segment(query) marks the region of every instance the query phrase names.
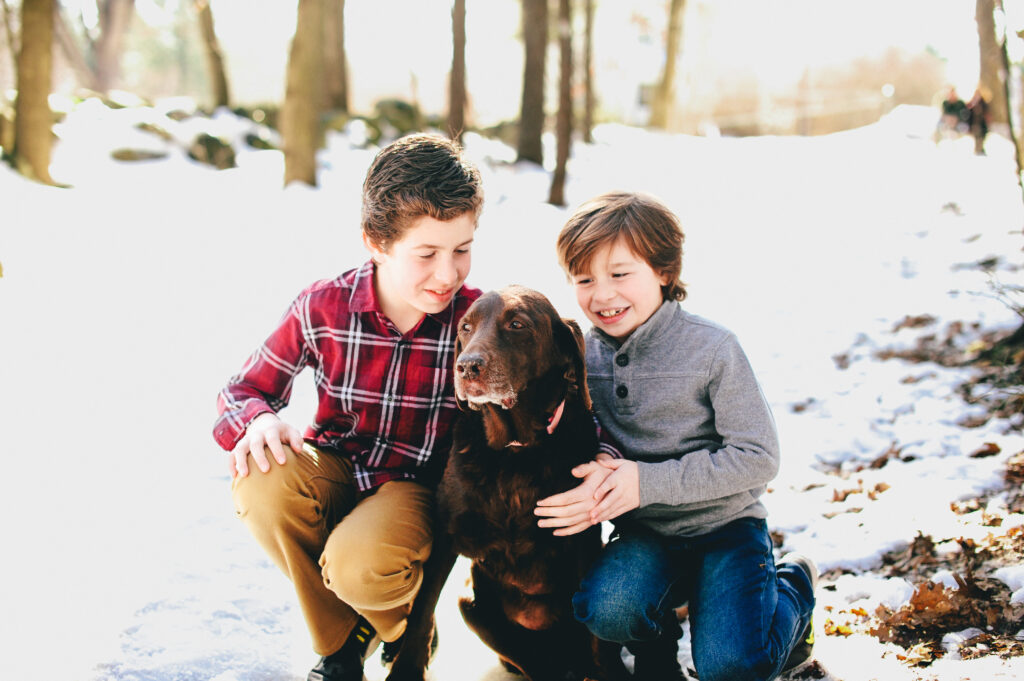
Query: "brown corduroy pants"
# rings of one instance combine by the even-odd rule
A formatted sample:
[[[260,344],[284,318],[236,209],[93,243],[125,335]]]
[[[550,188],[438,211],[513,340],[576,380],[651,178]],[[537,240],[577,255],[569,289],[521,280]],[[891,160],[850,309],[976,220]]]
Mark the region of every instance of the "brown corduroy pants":
[[[274,562],[293,583],[317,655],[328,655],[339,650],[361,614],[385,641],[393,641],[403,634],[412,602],[422,582],[422,567],[430,552],[433,491],[412,481],[389,481],[369,495],[358,493],[349,460],[307,445],[298,454],[286,446],[287,463],[279,466],[268,451],[271,470],[264,474],[251,462],[248,476],[233,479],[232,490],[236,512]]]

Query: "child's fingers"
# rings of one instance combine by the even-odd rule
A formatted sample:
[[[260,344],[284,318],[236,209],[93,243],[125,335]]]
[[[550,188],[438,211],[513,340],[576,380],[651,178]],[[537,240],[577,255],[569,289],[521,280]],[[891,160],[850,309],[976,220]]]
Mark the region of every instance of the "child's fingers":
[[[575,516],[586,516],[590,509],[590,505],[580,502],[555,506],[539,506],[535,507],[534,512],[538,516],[554,518],[563,518]]]
[[[233,450],[229,455],[228,460],[229,470],[231,474],[232,478],[239,477],[246,477],[248,473],[244,455],[242,456],[240,462],[237,453]]]
[[[294,452],[298,453],[304,448],[304,441],[301,433],[293,427],[290,427],[288,434],[289,443]]]
[[[254,440],[250,445],[250,452],[257,467],[261,472],[265,473],[270,470],[270,465],[265,453],[265,448],[263,439],[261,437],[258,444]]]
[[[539,528],[566,528],[575,526],[583,523],[589,524],[590,519],[589,514],[584,512],[572,515],[573,516],[543,518],[537,522]]]
[[[267,439],[267,446],[270,450],[272,455],[277,463],[281,465],[285,464],[286,460],[286,456],[281,441],[276,437]]]
[[[564,507],[581,501],[581,495],[577,492],[577,488],[542,499],[537,502],[537,507]]]
[[[593,495],[593,499],[599,502],[607,497],[616,487],[616,482],[610,474],[595,490]]]
[[[571,470],[571,473],[578,478],[585,478],[588,474],[594,470],[597,464],[593,462],[589,462],[578,465]]]
[[[552,533],[556,536],[567,536],[578,533],[587,529],[593,525],[589,520],[585,520],[570,527],[556,530]]]

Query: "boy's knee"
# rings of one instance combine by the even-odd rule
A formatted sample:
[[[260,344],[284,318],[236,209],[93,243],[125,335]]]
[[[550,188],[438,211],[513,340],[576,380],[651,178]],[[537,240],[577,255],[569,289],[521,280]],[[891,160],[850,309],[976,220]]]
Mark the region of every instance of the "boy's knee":
[[[382,610],[410,603],[421,585],[423,576],[423,564],[429,552],[429,546],[425,552],[387,543],[363,541],[357,542],[346,542],[343,534],[336,532],[329,537],[319,561],[324,584],[338,595],[340,599],[358,609]]]
[[[232,494],[236,515],[248,522],[258,522],[262,523],[285,519],[296,498],[302,496],[293,480],[295,455],[290,448],[285,447],[288,462],[292,464],[290,470],[288,463],[282,466],[272,461],[270,470],[265,473],[252,465],[247,476],[237,476],[232,482]],[[268,457],[272,456],[267,449]]]
[[[651,639],[657,631],[652,627],[649,619],[643,616],[634,603],[624,603],[610,599],[593,599],[582,593],[577,593],[573,599],[573,610],[575,618],[586,626],[594,636],[600,639],[624,644],[635,641]]]

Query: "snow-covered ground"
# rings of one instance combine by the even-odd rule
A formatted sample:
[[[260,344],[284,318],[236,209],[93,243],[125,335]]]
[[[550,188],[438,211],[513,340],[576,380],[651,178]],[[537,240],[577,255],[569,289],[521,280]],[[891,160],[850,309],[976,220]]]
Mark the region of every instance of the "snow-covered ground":
[[[58,126],[52,174],[72,188],[36,186],[0,165],[0,414],[4,457],[0,467],[0,678],[151,681],[301,679],[315,660],[289,586],[232,514],[225,458],[210,437],[216,393],[306,284],[357,265],[367,257],[358,236],[359,189],[373,150],[356,148],[357,131],[332,136],[322,156],[321,187],[280,187],[284,163],[278,152],[239,149],[239,168],[219,172],[187,160],[176,141],[166,142],[131,127],[141,117],[156,122],[187,142],[195,122],[175,123],[157,109],[110,110],[88,101]],[[820,593],[817,623],[844,608],[898,607],[911,597],[911,583],[877,574],[882,555],[926,533],[940,541],[987,530],[950,511],[950,503],[999,488],[1007,458],[1024,449],[1024,438],[998,419],[971,430],[957,424],[976,411],[954,396],[965,371],[875,359],[875,350],[911,344],[922,329],[893,330],[906,315],[933,314],[937,334],[957,319],[1009,330],[1021,320],[991,294],[987,274],[965,265],[996,255],[999,281],[1020,284],[1024,217],[1006,140],[990,137],[988,157],[975,157],[968,139],[932,143],[935,111],[901,107],[873,126],[825,137],[718,139],[673,136],[617,126],[598,128],[595,145],[576,144],[569,171],[569,208],[609,188],[644,190],[660,197],[680,215],[687,235],[683,275],[691,292],[686,307],[734,329],[750,355],[776,416],[783,444],[783,468],[766,500],[785,547],[810,554],[822,568],[847,570]],[[471,135],[466,146],[483,170],[487,202],[477,235],[471,283],[486,290],[517,282],[544,291],[565,315],[583,320],[554,256],[554,239],[568,212],[546,204],[548,172],[513,164],[510,149]],[[826,636],[819,631],[815,655],[832,680],[1021,678],[1024,658],[963,661],[949,655],[922,671],[897,661],[894,648],[866,635]],[[490,653],[461,625],[454,603],[468,573],[460,562],[439,610],[441,643],[432,678],[489,681],[509,680]],[[312,382],[304,375],[286,417],[300,426],[312,411]],[[109,151],[123,146],[171,152],[164,161],[112,162]],[[243,135],[246,125],[226,113],[207,123],[226,136]],[[1024,568],[1009,566],[998,575],[1024,599]],[[903,449],[885,468],[857,470],[894,446]],[[985,459],[967,456],[988,442],[1001,452]],[[385,673],[371,662],[366,677],[378,681]],[[1024,520],[1004,513],[1004,528]]]

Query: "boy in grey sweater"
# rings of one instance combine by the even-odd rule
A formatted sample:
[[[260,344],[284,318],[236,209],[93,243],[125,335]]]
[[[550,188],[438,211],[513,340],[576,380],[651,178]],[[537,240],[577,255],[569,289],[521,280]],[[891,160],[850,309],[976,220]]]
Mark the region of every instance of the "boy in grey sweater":
[[[598,638],[624,643],[635,656],[635,679],[685,679],[678,663],[678,640],[682,632],[673,608],[688,602],[694,663],[701,681],[769,680],[809,659],[813,633],[811,623],[817,569],[807,557],[790,553],[776,566],[760,497],[779,468],[779,449],[774,420],[745,354],[733,333],[712,322],[684,311],[679,303],[687,294],[680,280],[683,235],[676,217],[652,196],[612,192],[584,204],[568,221],[558,239],[558,256],[573,284],[580,307],[593,326],[587,337],[588,384],[601,427],[618,443],[623,459],[604,454],[573,472],[585,481],[577,488],[538,503],[539,525],[566,536],[608,519],[615,522],[615,535],[574,596],[574,613]]]

